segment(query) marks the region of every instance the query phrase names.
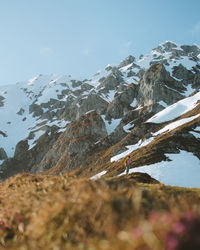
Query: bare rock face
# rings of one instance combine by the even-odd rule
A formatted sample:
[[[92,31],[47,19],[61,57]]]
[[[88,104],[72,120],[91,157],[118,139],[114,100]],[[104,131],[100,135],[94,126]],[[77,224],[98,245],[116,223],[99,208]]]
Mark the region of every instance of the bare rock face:
[[[115,67],[113,67],[111,73],[106,78],[104,77],[98,81],[102,82],[101,83],[99,86],[99,88],[105,88],[106,91],[113,90],[123,82],[124,82],[123,78],[122,77],[122,73]]]
[[[37,141],[37,142],[36,146],[30,149],[27,140],[23,140],[21,141],[16,145],[14,157],[12,158],[6,158],[1,166],[1,174],[0,179],[3,180],[18,173],[25,172],[35,172],[35,165],[36,165],[41,162],[44,156],[51,148],[59,137],[60,133],[55,133],[57,132],[52,129],[51,130],[42,135]]]
[[[2,148],[0,148],[0,160],[4,160],[8,158],[6,153],[4,149]]]
[[[126,66],[134,62],[135,61],[135,57],[131,55],[129,56],[119,64],[119,68]]]
[[[200,67],[198,65],[195,67],[193,67],[193,71],[189,70],[180,64],[179,65],[174,67],[172,72],[173,76],[181,80],[182,83],[186,85],[191,84],[194,89],[199,89],[200,87]]]
[[[184,81],[184,83],[193,82],[194,76],[194,75],[191,71],[187,69],[181,64],[178,64],[180,65],[174,67],[173,70],[173,76],[179,79]]]
[[[106,130],[105,125],[102,119],[97,113],[96,111],[91,111],[80,117],[80,119],[72,123],[67,129],[64,134],[64,135],[67,134],[69,139],[71,140],[72,139],[78,138],[84,136],[89,136],[94,137],[94,139],[95,141],[100,139],[106,136],[107,135],[107,131]]]
[[[4,102],[3,102],[5,98],[2,96],[0,96],[0,107],[4,106]]]
[[[21,109],[16,113],[19,115],[23,115],[25,110],[23,108],[19,108]]]
[[[40,116],[43,114],[43,110],[42,110],[41,106],[38,105],[34,103],[31,105],[30,104],[29,111],[30,114],[33,113],[33,117]]]
[[[154,64],[146,71],[142,79],[139,84],[139,92],[137,98],[139,104],[142,105],[149,105],[158,102],[162,100],[163,101],[169,105],[174,103],[183,98],[184,96],[179,93],[184,90],[184,87],[179,84],[170,76],[169,72],[167,72],[163,64]]]
[[[80,108],[78,110],[77,118],[81,117],[83,115],[87,112],[92,110],[96,110],[97,113],[101,114],[107,108],[108,104],[107,102],[98,95],[96,94],[89,94],[89,96],[87,98],[83,99],[79,102]]]
[[[185,54],[186,55],[190,54],[192,56],[198,56],[200,54],[200,50],[198,46],[194,45],[191,46],[187,45],[183,45],[180,47],[184,50]]]
[[[18,160],[24,159],[27,154],[27,153],[29,146],[27,140],[22,140],[24,141],[21,141],[17,144],[15,149],[14,158]]]
[[[108,105],[106,112],[106,119],[108,120],[114,118],[114,119],[118,119],[122,117],[131,110],[130,104],[133,102],[134,98],[136,98],[138,91],[137,86],[136,86],[133,84],[132,84],[121,93],[117,95],[116,96],[112,102]]]
[[[100,116],[94,111],[92,111],[87,114],[81,117],[76,121],[70,124],[66,130],[58,139],[55,143],[51,150],[46,154],[41,163],[36,166],[37,171],[42,172],[54,166],[54,168],[58,168],[64,172],[75,168],[79,166],[84,166],[86,163],[86,155],[89,155],[91,153],[91,149],[96,142],[101,139],[105,137],[107,133],[104,122]]]

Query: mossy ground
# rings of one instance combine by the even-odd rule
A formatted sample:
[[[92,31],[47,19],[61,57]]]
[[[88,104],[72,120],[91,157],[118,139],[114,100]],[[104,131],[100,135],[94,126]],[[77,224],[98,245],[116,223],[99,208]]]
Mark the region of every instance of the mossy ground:
[[[161,184],[152,179],[146,177],[142,174],[132,174],[125,176],[100,179],[96,181],[67,175],[59,176],[39,176],[27,174],[22,174],[11,178],[0,184],[0,243],[2,249],[66,249],[127,249],[190,249],[184,247],[190,244],[194,244],[192,249],[197,249],[200,230],[200,190],[167,186]]]

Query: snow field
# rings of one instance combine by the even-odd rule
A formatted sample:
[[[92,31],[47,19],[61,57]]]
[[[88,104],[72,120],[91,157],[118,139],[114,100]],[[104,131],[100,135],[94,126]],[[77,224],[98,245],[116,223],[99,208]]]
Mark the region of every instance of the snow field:
[[[167,157],[169,157],[170,161],[164,161],[160,162],[150,165],[134,168],[130,169],[129,173],[139,172],[148,174],[152,177],[156,179],[166,185],[185,187],[187,187],[200,188],[200,162],[198,158],[191,153],[189,152],[184,151],[180,151],[180,153],[178,154],[166,154]],[[126,173],[125,171],[119,175],[123,175]],[[134,162],[133,161],[132,166],[134,166]]]
[[[197,102],[200,100],[200,91],[195,94],[195,95],[185,98],[181,100],[176,103],[169,106],[163,110],[159,112],[155,115],[146,121],[146,122],[159,123],[160,123],[172,120],[195,108],[198,104]]]

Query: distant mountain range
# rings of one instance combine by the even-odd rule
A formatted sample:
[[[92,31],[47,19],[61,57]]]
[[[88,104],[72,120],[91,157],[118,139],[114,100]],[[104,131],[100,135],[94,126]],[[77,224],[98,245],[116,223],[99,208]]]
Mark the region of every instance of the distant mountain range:
[[[137,59],[133,56],[129,56],[118,65],[109,65],[103,70],[98,72],[89,79],[73,79],[69,76],[51,75],[40,75],[27,82],[20,82],[15,85],[1,86],[0,91],[0,179],[3,180],[17,173],[24,172],[55,174],[61,174],[70,171],[76,175],[80,175],[88,177],[104,175],[111,176],[124,174],[123,159],[128,153],[131,157],[131,171],[145,171],[160,181],[170,185],[191,186],[200,187],[199,180],[200,172],[200,48],[196,45],[180,45],[167,41],[154,49],[148,54]]]

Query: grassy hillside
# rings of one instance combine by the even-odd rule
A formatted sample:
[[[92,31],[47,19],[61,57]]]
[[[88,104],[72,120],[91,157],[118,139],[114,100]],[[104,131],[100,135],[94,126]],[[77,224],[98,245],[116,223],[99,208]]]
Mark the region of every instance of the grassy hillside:
[[[99,249],[123,249],[127,250],[132,249],[166,249],[170,250],[177,249],[200,249],[200,243],[199,239],[200,229],[200,189],[194,189],[165,186],[145,174],[135,173],[127,176],[104,178],[97,180],[92,180],[81,178],[77,178],[71,175],[53,176],[23,174],[12,177],[0,184],[0,241],[1,249],[51,249],[55,250],[60,249],[86,249],[90,250]]]

